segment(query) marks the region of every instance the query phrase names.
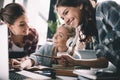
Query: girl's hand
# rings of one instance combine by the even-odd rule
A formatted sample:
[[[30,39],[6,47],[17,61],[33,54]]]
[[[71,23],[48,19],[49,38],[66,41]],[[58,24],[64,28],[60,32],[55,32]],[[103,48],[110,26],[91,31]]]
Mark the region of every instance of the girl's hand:
[[[69,66],[74,66],[75,64],[74,65],[75,60],[72,56],[68,55],[62,55],[58,61],[59,63],[60,64],[66,67]]]
[[[9,62],[9,68],[12,69],[14,68],[14,65],[19,64],[17,63],[21,62],[16,59],[10,59]]]

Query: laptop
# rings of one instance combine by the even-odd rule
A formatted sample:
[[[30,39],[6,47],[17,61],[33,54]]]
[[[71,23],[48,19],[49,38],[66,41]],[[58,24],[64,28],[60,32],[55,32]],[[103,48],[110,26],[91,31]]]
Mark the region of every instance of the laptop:
[[[21,52],[17,51],[9,51],[9,56],[10,60],[12,58],[21,58],[27,55],[26,52],[22,51]]]
[[[6,24],[2,24],[4,25],[0,25],[0,61],[1,59],[0,64],[0,80],[23,80],[28,79],[26,80],[30,80],[34,79],[32,80],[41,79],[51,79],[51,78],[43,75],[32,73],[34,72],[31,72],[23,70],[21,71],[9,70],[9,63],[8,62],[9,58],[15,58],[19,56],[14,54],[17,52],[11,52],[11,55],[8,55],[8,28]],[[18,52],[19,54],[24,52]],[[21,57],[23,56],[25,55],[21,55]]]
[[[96,51],[94,50],[76,50],[76,51],[79,55],[80,53],[81,59],[90,59],[97,58],[96,55]]]
[[[1,57],[0,61],[1,59],[0,64],[0,80],[8,80],[8,29],[7,25],[3,24],[4,25],[0,25],[0,59]]]
[[[42,75],[38,73],[33,72],[25,70],[18,71],[12,70],[14,71],[9,71],[9,79],[12,80],[40,80],[38,79],[45,80],[43,79],[47,80],[52,78],[49,77],[44,75]]]

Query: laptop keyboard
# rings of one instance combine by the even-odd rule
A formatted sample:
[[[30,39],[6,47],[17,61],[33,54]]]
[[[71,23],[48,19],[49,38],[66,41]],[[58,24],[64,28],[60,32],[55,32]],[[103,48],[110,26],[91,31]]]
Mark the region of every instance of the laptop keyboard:
[[[48,80],[52,78],[46,75],[42,75],[38,73],[26,71],[27,70],[18,71],[14,70],[10,70],[12,71],[9,71],[9,80],[40,80],[38,79],[43,80],[43,79]],[[52,75],[51,74],[51,76],[52,76]]]
[[[25,76],[17,73],[15,72],[11,72],[13,71],[9,72],[9,79],[12,80],[24,80],[28,78],[28,77]]]

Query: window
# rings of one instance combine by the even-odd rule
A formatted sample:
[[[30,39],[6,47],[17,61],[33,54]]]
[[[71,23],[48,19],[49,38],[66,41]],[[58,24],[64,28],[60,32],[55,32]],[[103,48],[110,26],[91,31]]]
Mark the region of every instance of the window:
[[[44,45],[42,44],[46,43],[47,33],[48,25],[46,21],[48,20],[49,12],[49,10],[50,0],[28,0],[28,1],[26,6],[29,20],[30,25],[31,25],[36,28],[39,34],[39,40],[38,44],[40,45]]]
[[[50,0],[5,0],[4,5],[5,5],[12,2],[20,3],[22,5],[26,8],[27,14],[29,21],[29,23],[32,27],[36,28],[36,29],[39,34],[39,40],[38,45],[44,45],[42,44],[46,43],[47,36],[48,26],[47,22],[46,21],[48,20],[49,16],[49,10],[50,4]]]

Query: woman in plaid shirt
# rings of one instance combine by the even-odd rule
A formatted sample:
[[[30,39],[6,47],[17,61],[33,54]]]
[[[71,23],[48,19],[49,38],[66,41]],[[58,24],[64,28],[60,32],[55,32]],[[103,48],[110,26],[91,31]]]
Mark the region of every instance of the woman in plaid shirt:
[[[10,56],[12,52],[16,52],[15,55],[17,55],[17,54],[19,55],[16,57],[20,57],[20,59],[19,60],[22,61],[26,59],[28,55],[29,56],[31,53],[35,52],[37,46],[38,40],[38,34],[34,28],[30,28],[28,24],[28,21],[25,10],[20,4],[16,3],[10,3],[0,10],[0,19],[7,24],[9,31],[8,29],[9,33],[9,40],[8,38],[9,44],[8,43],[9,47],[9,56]],[[14,60],[18,60],[18,59],[10,59],[10,66],[14,64]],[[17,51],[18,52],[24,52],[19,54],[18,54]],[[12,58],[15,56],[13,55],[12,55]],[[20,56],[21,55],[23,56]]]
[[[56,10],[59,16],[64,20],[66,24],[71,26],[75,28],[77,28],[80,24],[80,31],[87,37],[83,39],[83,40],[90,36],[91,36],[95,39],[93,39],[94,44],[94,48],[96,51],[97,58],[95,59],[89,60],[76,60],[73,58],[68,57],[70,56],[62,56],[63,61],[66,60],[67,60],[67,64],[69,65],[69,63],[76,65],[80,65],[87,66],[95,68],[100,68],[107,67],[108,65],[108,61],[109,61],[114,64],[117,68],[119,71],[120,69],[120,44],[119,46],[120,40],[120,7],[116,2],[112,1],[107,1],[100,3],[98,3],[94,8],[91,4],[89,0],[57,0],[56,5]]]

